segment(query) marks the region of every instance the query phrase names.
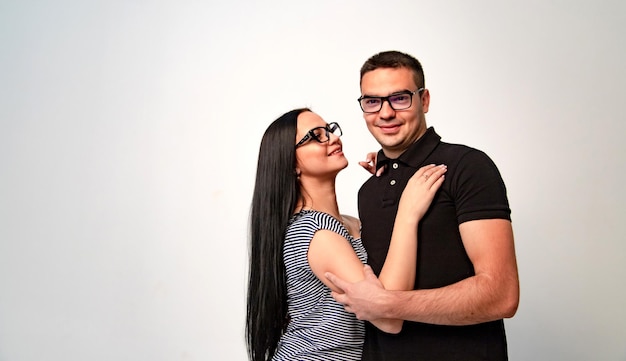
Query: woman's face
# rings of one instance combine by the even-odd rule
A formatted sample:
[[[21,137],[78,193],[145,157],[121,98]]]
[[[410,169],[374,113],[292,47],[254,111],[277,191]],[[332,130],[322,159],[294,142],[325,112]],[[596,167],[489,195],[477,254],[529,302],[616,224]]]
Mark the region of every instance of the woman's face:
[[[348,162],[344,155],[340,138],[336,135],[330,132],[328,134],[328,141],[320,143],[314,139],[309,133],[313,129],[319,127],[328,127],[328,124],[318,115],[309,111],[305,111],[298,116],[297,121],[297,131],[294,145],[298,143],[309,134],[309,139],[296,148],[296,172],[300,175],[300,179],[307,178],[324,178],[335,177],[339,171],[347,167]],[[321,139],[325,141],[326,129],[316,129],[314,132],[322,135]]]

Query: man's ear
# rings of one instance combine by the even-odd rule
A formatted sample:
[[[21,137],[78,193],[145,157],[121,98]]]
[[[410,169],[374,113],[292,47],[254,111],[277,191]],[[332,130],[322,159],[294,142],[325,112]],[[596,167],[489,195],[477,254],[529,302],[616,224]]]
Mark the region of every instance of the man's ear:
[[[428,89],[424,89],[424,90],[421,95],[422,104],[423,112],[426,113],[428,112],[430,99],[430,94]]]

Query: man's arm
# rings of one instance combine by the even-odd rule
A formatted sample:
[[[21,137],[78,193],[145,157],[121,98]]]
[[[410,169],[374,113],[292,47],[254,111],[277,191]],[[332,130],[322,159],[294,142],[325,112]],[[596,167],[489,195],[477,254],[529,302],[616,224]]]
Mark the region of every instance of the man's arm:
[[[519,284],[512,229],[510,221],[501,219],[489,219],[465,222],[459,227],[463,243],[475,270],[475,275],[451,285],[440,288],[408,291],[386,291],[371,274],[366,275],[365,280],[355,283],[347,283],[338,279],[332,274],[326,276],[342,290],[344,294],[332,293],[336,300],[344,305],[347,310],[356,314],[359,319],[370,320],[385,318],[392,318],[442,325],[464,325],[473,324],[511,317],[515,314],[519,301]]]

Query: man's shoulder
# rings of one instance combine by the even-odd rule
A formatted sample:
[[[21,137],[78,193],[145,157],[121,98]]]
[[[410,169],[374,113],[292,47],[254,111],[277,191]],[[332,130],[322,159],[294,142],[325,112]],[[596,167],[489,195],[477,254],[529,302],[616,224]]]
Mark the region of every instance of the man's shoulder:
[[[490,157],[482,150],[463,144],[454,143],[440,142],[438,146],[430,157],[441,158],[445,161],[452,162],[465,162],[486,161],[491,162]]]
[[[441,151],[456,152],[454,153],[460,152],[464,153],[465,152],[482,152],[482,151],[474,147],[465,144],[455,143],[450,143],[442,141],[440,141],[438,146],[437,149]]]

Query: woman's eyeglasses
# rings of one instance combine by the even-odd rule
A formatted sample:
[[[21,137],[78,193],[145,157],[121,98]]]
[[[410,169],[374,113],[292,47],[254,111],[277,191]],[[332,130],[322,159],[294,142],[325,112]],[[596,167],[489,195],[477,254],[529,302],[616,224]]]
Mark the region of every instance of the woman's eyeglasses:
[[[320,143],[324,143],[329,141],[330,133],[338,137],[342,136],[342,131],[338,123],[332,122],[327,125],[323,127],[317,127],[310,130],[307,133],[295,146],[296,148],[302,145],[308,141],[312,139]]]

